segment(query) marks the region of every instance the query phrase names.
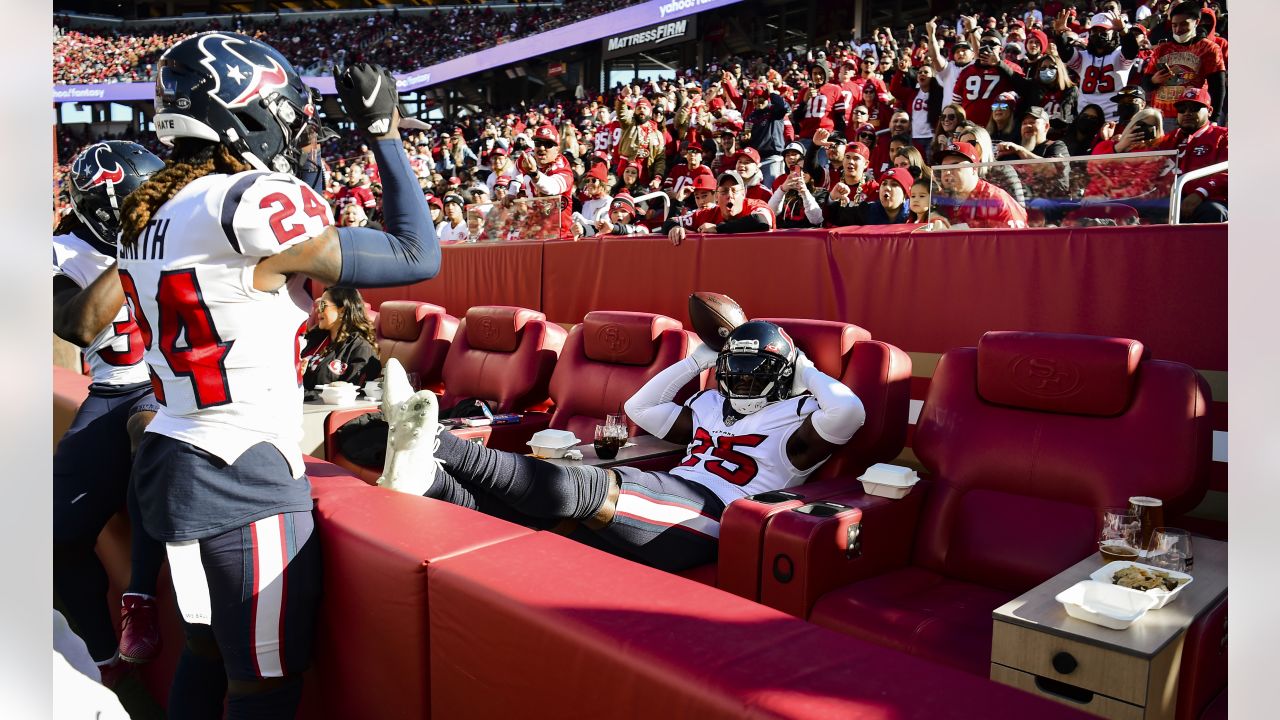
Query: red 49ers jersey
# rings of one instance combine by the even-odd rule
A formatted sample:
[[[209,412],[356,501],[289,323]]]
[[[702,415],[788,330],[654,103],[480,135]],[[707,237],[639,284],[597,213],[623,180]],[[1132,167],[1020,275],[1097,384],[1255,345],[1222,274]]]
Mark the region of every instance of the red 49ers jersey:
[[[1116,104],[1111,98],[1120,89],[1127,85],[1131,69],[1135,61],[1125,58],[1121,49],[1117,49],[1105,57],[1094,56],[1086,50],[1080,48],[1066,65],[1070,69],[1075,70],[1080,79],[1079,86],[1080,91],[1077,107],[1077,112],[1090,104],[1098,104],[1103,110],[1107,119],[1114,120],[1117,116]]]
[[[318,234],[334,223],[330,208],[315,191],[290,175],[252,171],[233,175],[211,174],[192,181],[155,213],[133,248],[120,247],[120,276],[126,299],[140,330],[158,401],[163,406],[147,430],[188,442],[231,463],[252,445],[265,441],[274,444],[290,464],[295,478],[303,473],[300,447],[302,396],[299,357],[302,330],[311,304],[299,275],[274,293],[253,288],[254,269],[260,260],[282,252]]]
[[[622,130],[619,122],[615,120],[609,123],[596,131],[594,138],[594,144],[593,149],[598,153],[603,153],[606,158],[611,159],[621,139]]]
[[[113,322],[101,331],[83,351],[94,384],[121,386],[147,382],[149,376],[144,362],[141,336],[126,307],[122,305]],[[53,274],[67,277],[83,290],[114,263],[115,259],[97,250],[89,243],[74,234],[53,236]]]
[[[717,389],[697,394],[688,404],[694,416],[694,436],[682,461],[670,473],[704,486],[717,495],[726,505],[748,495],[791,487],[803,483],[822,463],[805,470],[796,469],[787,455],[786,446],[790,437],[818,407],[817,402],[807,395],[771,403],[758,412],[746,416],[727,426],[723,418],[724,398]]]
[[[799,136],[805,138],[812,138],[819,128],[831,130],[835,127],[833,118],[837,106],[843,98],[842,92],[839,86],[831,83],[826,83],[821,86],[813,97],[801,101],[805,107],[805,114],[799,129]]]
[[[953,92],[953,100],[960,103],[964,108],[967,120],[985,128],[990,119],[992,110],[991,104],[1002,93],[1013,89],[1012,85],[1008,82],[996,66],[982,66],[975,63],[964,68],[958,77]]]

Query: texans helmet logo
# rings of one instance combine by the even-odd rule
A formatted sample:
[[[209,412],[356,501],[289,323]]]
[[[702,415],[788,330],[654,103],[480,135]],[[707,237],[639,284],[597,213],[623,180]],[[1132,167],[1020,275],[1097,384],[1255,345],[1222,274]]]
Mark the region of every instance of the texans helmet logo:
[[[110,152],[110,148],[104,143],[100,143],[84,153],[78,158],[72,171],[77,187],[81,190],[87,190],[108,183],[112,185],[122,182],[124,178],[124,168],[114,161],[110,169],[104,166],[99,156],[103,151]]]
[[[218,33],[211,33],[201,38],[200,47],[205,56],[201,63],[209,69],[216,83],[208,93],[227,108],[244,107],[257,98],[268,96],[271,90],[288,86],[288,73],[276,58],[266,55],[261,59],[267,63],[256,62],[234,48],[239,47],[251,47],[241,39]]]

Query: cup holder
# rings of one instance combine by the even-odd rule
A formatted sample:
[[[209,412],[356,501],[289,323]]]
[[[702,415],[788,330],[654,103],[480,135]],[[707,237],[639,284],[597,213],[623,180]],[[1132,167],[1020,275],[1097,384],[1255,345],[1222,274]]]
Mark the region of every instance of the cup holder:
[[[815,502],[794,509],[794,512],[801,513],[817,517],[832,517],[842,512],[852,508],[843,504],[827,502]]]
[[[791,492],[778,490],[779,491],[769,491],[750,496],[747,499],[764,504],[777,504],[793,500],[801,499],[799,495]]]

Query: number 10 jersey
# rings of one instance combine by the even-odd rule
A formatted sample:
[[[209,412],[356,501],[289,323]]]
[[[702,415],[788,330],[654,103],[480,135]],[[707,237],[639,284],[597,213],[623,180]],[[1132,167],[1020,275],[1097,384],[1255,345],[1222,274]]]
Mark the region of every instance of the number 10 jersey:
[[[233,175],[213,174],[194,179],[156,212],[133,248],[120,247],[118,263],[126,300],[141,332],[156,398],[163,406],[147,430],[190,443],[231,464],[247,449],[264,440],[276,446],[289,462],[294,478],[304,473],[300,444],[302,391],[298,360],[300,338],[311,304],[297,275],[277,291],[265,292],[253,288],[255,267],[261,259],[277,254],[322,232],[334,222],[330,208],[316,192],[290,175],[253,171]]]

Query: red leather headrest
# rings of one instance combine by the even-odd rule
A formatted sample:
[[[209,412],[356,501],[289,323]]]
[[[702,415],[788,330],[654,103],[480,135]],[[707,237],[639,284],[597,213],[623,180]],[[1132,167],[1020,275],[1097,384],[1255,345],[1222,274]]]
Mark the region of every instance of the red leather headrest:
[[[469,309],[466,314],[466,340],[472,348],[497,352],[514,352],[518,346],[520,332],[528,321],[546,319],[543,313],[525,308],[510,306],[476,306]]]
[[[665,330],[683,330],[682,322],[666,316],[648,313],[619,311],[592,311],[585,316],[583,324],[584,353],[590,360],[628,365],[646,366],[653,362],[657,349],[657,340]]]
[[[378,335],[388,339],[402,341],[414,341],[418,339],[421,331],[421,320],[430,314],[444,314],[444,308],[433,304],[411,301],[387,301],[382,303],[379,309]]]
[[[1133,339],[1066,334],[996,331],[985,333],[979,344],[977,358],[977,387],[979,395],[988,402],[1039,411],[1096,416],[1114,416],[1123,413],[1129,405],[1137,371],[1145,350],[1142,343]]]
[[[871,333],[860,327],[846,322],[790,318],[754,318],[776,324],[783,328],[820,371],[832,377],[839,378],[843,374],[849,354],[855,342],[871,340]]]

